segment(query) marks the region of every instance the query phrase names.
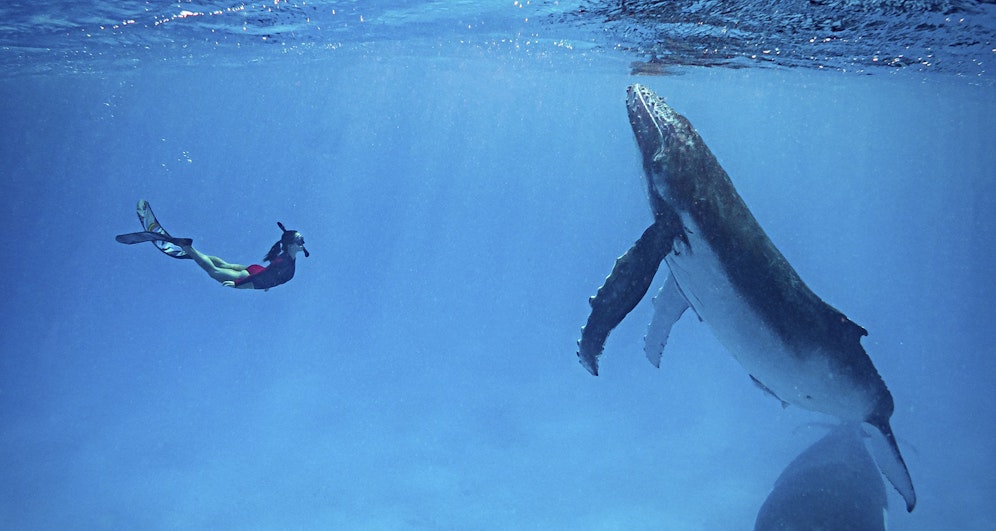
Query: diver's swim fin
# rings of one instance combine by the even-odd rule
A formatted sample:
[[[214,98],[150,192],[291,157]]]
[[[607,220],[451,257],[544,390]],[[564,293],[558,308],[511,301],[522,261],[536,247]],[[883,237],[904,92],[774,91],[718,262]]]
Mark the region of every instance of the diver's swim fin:
[[[181,259],[191,259],[180,247],[188,245],[193,241],[187,238],[174,238],[163,228],[156,218],[147,200],[139,200],[137,207],[137,215],[145,231],[118,235],[114,238],[120,243],[129,244],[152,242],[162,252],[171,257]]]
[[[143,232],[120,234],[115,237],[116,241],[125,244],[132,244],[148,242],[155,242],[172,244],[178,246],[182,246],[191,244],[192,240],[188,238],[175,238],[167,236],[154,232],[143,231]]]

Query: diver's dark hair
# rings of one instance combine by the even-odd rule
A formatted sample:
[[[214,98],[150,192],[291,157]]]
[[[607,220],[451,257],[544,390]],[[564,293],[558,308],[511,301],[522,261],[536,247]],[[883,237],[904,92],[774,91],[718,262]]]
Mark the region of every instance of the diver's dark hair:
[[[270,262],[280,254],[283,252],[282,242],[278,240],[271,248],[265,256],[263,260],[267,262]]]

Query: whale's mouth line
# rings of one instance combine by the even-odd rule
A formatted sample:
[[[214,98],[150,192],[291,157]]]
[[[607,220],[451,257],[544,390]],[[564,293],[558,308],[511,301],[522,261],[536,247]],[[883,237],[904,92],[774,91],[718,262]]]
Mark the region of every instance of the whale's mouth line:
[[[676,131],[673,114],[662,98],[648,88],[639,84],[635,84],[627,88],[627,110],[638,147],[643,156],[645,171],[653,210],[657,216],[661,210],[654,206],[668,195],[668,145]]]
[[[664,111],[667,107],[656,94],[640,84],[634,84],[628,88],[627,105],[631,123],[635,131],[639,130],[642,134],[637,135],[642,148],[646,148],[653,144],[655,155],[662,151],[667,144],[674,129]]]

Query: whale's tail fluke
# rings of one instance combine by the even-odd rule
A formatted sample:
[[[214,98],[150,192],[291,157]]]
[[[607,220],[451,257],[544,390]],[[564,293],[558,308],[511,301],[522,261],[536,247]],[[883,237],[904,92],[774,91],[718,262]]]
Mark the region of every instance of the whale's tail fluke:
[[[880,470],[904,499],[907,511],[911,512],[916,504],[916,495],[910,475],[895,438],[888,420],[870,419],[865,421],[874,428],[869,438],[869,450]]]

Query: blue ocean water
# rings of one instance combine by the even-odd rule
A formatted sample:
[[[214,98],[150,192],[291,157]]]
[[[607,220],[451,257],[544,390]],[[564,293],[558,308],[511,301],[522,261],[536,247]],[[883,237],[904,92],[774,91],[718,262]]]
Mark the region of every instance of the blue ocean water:
[[[813,290],[871,333],[862,342],[897,401],[892,422],[921,500],[909,515],[890,486],[890,530],[992,529],[996,520],[996,432],[992,311],[996,290],[989,268],[996,258],[996,97],[989,74],[929,70],[777,67],[677,68],[660,77],[629,75],[633,54],[568,26],[536,22],[553,8],[464,2],[411,9],[385,1],[369,34],[345,23],[332,38],[299,35],[286,19],[233,38],[188,4],[172,4],[121,29],[99,30],[83,16],[53,22],[40,4],[24,24],[2,26],[5,73],[0,79],[0,241],[7,242],[0,331],[0,527],[7,529],[747,529],[784,466],[825,432],[826,416],[782,406],[759,390],[703,324],[686,315],[674,331],[659,370],[641,354],[651,304],[645,300],[610,336],[597,379],[577,364],[575,343],[589,311],[587,299],[650,221],[640,160],[624,108],[625,88],[636,81],[651,86],[696,126],[768,234]],[[305,234],[312,257],[299,259],[294,280],[264,293],[222,288],[190,262],[168,259],[150,245],[120,246],[112,236],[139,229],[133,204],[148,198],[166,229],[229,261],[256,264],[279,235],[277,220]],[[357,23],[363,5],[343,2]],[[83,46],[87,31],[103,36]]]

